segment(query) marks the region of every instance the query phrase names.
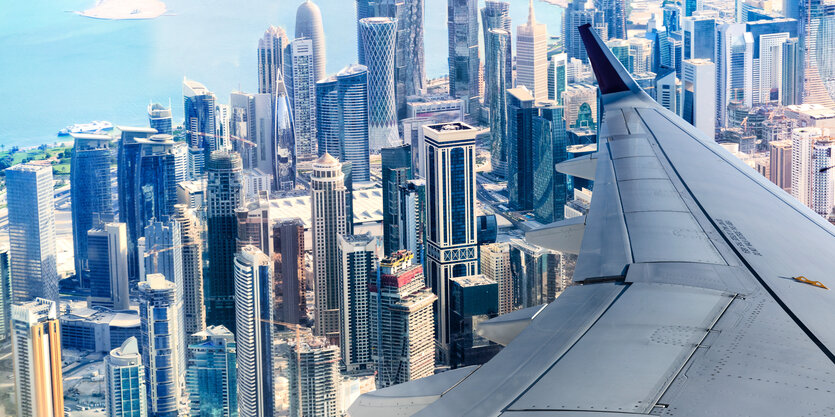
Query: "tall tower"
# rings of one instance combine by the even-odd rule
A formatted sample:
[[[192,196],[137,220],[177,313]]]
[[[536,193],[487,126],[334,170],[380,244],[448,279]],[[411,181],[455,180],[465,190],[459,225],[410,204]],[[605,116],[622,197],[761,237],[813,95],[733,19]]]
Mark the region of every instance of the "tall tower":
[[[682,118],[704,133],[708,138],[714,138],[716,123],[715,103],[716,99],[716,79],[715,64],[707,59],[691,59],[683,61],[682,98]]]
[[[399,245],[410,252],[414,255],[418,263],[423,264],[425,259],[426,215],[426,181],[423,179],[408,180],[399,188],[400,209],[399,222],[400,238]]]
[[[503,56],[505,60],[504,70],[504,81],[508,87],[513,87],[513,81],[511,45],[510,39],[511,33],[511,20],[509,12],[510,6],[508,2],[497,0],[486,0],[485,7],[481,9],[482,30],[485,54],[484,73],[485,83],[484,100],[485,106],[489,108],[490,103],[492,103],[491,94],[491,85],[496,82],[493,73],[490,69],[494,69],[498,66],[491,61]],[[495,51],[496,46],[491,45],[490,29],[501,29],[506,31],[509,37],[506,42],[500,45],[504,50],[503,55],[499,56]]]
[[[338,236],[346,234],[345,193],[344,176],[339,161],[326,152],[325,154],[314,162],[311,184],[312,194],[311,202],[312,216],[313,261],[315,300],[315,335],[326,336],[331,344],[339,344],[339,313],[340,263],[338,255]]]
[[[450,95],[465,100],[468,106],[468,113],[475,112],[480,95],[479,82],[479,54],[477,0],[448,0],[448,62],[450,78],[449,83]]]
[[[322,22],[322,18],[320,10],[318,6],[310,0],[305,0],[297,9],[295,25],[295,38],[300,38],[305,37],[311,39],[313,43],[314,69],[315,80],[320,80],[326,76],[326,54],[325,37]]]
[[[235,326],[234,277],[233,260],[236,249],[237,225],[235,211],[243,202],[242,162],[238,154],[219,151],[213,153],[207,167],[208,179],[206,189],[206,205],[208,260],[210,265],[207,282],[203,284],[208,287],[206,293],[207,323],[214,325],[221,324],[234,332]]]
[[[395,92],[398,121],[407,117],[407,97],[422,94],[425,88],[424,20],[424,0],[382,0],[375,4],[376,16],[383,16],[395,19],[397,23],[397,28],[395,58]],[[360,61],[361,64],[366,65],[364,61]]]
[[[169,281],[175,284],[177,288],[178,303],[182,303],[182,299],[184,292],[182,253],[181,229],[180,224],[166,216],[158,221],[154,221],[145,228],[144,239],[140,241],[140,245],[144,247],[144,274],[161,274]]]
[[[263,36],[258,43],[258,93],[267,94],[273,94],[276,80],[284,70],[285,61],[285,56],[290,40],[286,32],[283,27],[270,26],[265,32]]]
[[[72,154],[70,177],[74,258],[76,275],[81,278],[81,287],[90,288],[86,278],[87,242],[87,231],[103,221],[114,221],[111,194],[110,157],[110,146],[111,137],[107,135],[73,134],[74,143]]]
[[[241,155],[244,169],[258,169],[269,174],[273,173],[275,160],[274,154],[279,151],[276,147],[276,141],[273,137],[273,101],[279,97],[278,85],[276,85],[274,95],[268,94],[250,94],[242,92],[232,92],[230,95],[228,136],[233,136],[241,139],[232,141],[229,147]]]
[[[390,18],[380,17],[364,18],[360,22],[360,26],[368,72],[369,138],[369,146],[372,151],[378,151],[383,148],[393,146],[399,141],[395,95],[394,69],[395,59],[395,48],[397,21]]]
[[[12,306],[11,280],[9,262],[9,252],[8,248],[0,248],[0,341],[5,342],[11,337],[11,304]]]
[[[61,346],[57,302],[42,298],[38,298],[34,300],[11,306],[12,342],[14,365],[14,388],[17,401],[17,416],[23,417],[58,416],[64,415],[61,350]]]
[[[450,279],[477,274],[478,268],[475,205],[475,129],[463,122],[428,125],[424,129],[427,152],[427,264],[429,284],[438,297],[435,314],[436,322],[436,337],[439,350],[439,358],[442,363],[449,363],[449,313],[450,309],[449,300]]]
[[[510,255],[510,248],[507,242],[484,244],[480,248],[480,262],[481,270],[484,276],[496,282],[498,286],[498,314],[504,314],[512,312],[513,283],[511,274]]]
[[[205,160],[208,160],[211,152],[219,148],[216,133],[216,96],[202,84],[196,81],[190,80],[184,78],[183,85],[184,107],[184,127],[187,132],[186,138],[190,147],[202,150]]]
[[[173,134],[172,114],[171,109],[164,106],[158,103],[153,103],[148,105],[148,109],[147,109],[150,127],[156,130],[160,134]]]
[[[377,364],[377,387],[383,388],[434,374],[435,354],[433,305],[437,298],[425,284],[422,266],[414,262],[414,255],[407,251],[399,251],[380,261],[380,280],[369,284],[370,297],[371,343],[372,360]]]
[[[323,338],[308,337],[294,342],[290,342],[289,366],[290,416],[339,416],[340,397],[339,348],[330,344]]]
[[[510,204],[520,210],[530,210],[534,209],[533,188],[534,144],[532,140],[532,118],[537,113],[534,104],[534,97],[526,87],[519,87],[507,90],[507,135],[508,165],[507,186]]]
[[[89,230],[87,235],[88,239],[88,253],[90,300],[89,305],[102,305],[117,311],[129,309],[129,287],[127,257],[127,238],[126,227],[124,223],[106,223]]]
[[[489,110],[489,123],[491,135],[491,162],[493,174],[503,177],[507,175],[507,123],[506,96],[505,91],[512,86],[511,39],[509,31],[500,28],[488,29],[486,34],[485,71],[487,98],[486,104]]]
[[[413,178],[411,164],[412,150],[410,145],[403,145],[392,148],[385,148],[381,150],[382,163],[383,207],[383,240],[384,254],[390,254],[403,248],[401,242],[400,218],[401,214],[400,201],[400,187]]]
[[[536,220],[544,224],[555,222],[564,219],[564,207],[569,197],[568,179],[565,174],[558,172],[554,169],[555,165],[568,159],[568,154],[566,149],[568,145],[564,116],[564,109],[553,101],[539,101],[537,105],[537,112],[532,121],[532,133],[533,177],[532,181],[533,191],[533,207]],[[500,292],[502,285],[499,281]]]
[[[288,219],[279,219],[273,228],[274,273],[277,297],[276,302],[276,319],[281,322],[295,324],[303,324],[308,321],[305,296],[304,223],[300,218],[290,218]]]
[[[553,100],[560,104],[562,103],[562,92],[565,91],[567,84],[567,65],[568,61],[567,54],[563,53],[550,56],[548,67],[548,99]]]
[[[251,201],[241,206],[235,210],[237,219],[237,251],[240,251],[244,246],[252,245],[256,247],[268,256],[272,256],[272,230],[270,226],[271,221],[270,212],[270,203],[264,192],[257,200]]]
[[[234,263],[236,322],[237,330],[236,337],[238,358],[237,363],[238,406],[241,417],[272,416],[274,411],[273,329],[274,316],[272,278],[272,264],[268,256],[254,246],[244,246],[235,256]]]
[[[547,69],[548,65],[547,50],[548,35],[546,25],[536,22],[533,6],[533,0],[530,0],[528,20],[525,24],[517,27],[517,87],[522,86],[527,87],[535,98],[545,100],[548,96],[548,86]]]
[[[291,45],[291,61],[289,78],[288,89],[292,91],[291,98],[294,121],[293,125],[295,136],[295,142],[294,157],[299,158],[309,158],[317,154],[316,80],[313,41],[309,38],[296,38]]]
[[[275,102],[273,126],[275,131],[271,133],[274,141],[272,145],[273,155],[260,155],[271,160],[269,168],[273,176],[272,190],[285,191],[294,190],[296,181],[296,165],[297,159],[296,140],[291,103],[287,93],[283,79],[279,78],[276,83]]]
[[[162,274],[148,274],[146,280],[137,284],[140,295],[140,309],[142,358],[145,369],[148,406],[149,413],[156,416],[177,416],[182,395],[181,390],[181,383],[184,376],[184,347],[181,342],[181,319],[182,304],[178,303],[177,289],[174,283],[166,280]]]
[[[567,8],[565,9],[563,33],[563,38],[564,48],[569,58],[576,58],[584,61],[588,61],[588,56],[579,34],[578,27],[586,23],[595,25],[595,11],[586,8],[587,3],[586,0],[574,0],[569,3]]]
[[[206,329],[206,314],[204,304],[203,261],[202,255],[203,249],[203,242],[201,236],[201,227],[199,221],[192,211],[182,204],[177,204],[175,208],[175,214],[173,218],[180,226],[183,286],[184,287],[183,300],[184,332],[188,343],[197,342],[191,335]]]
[[[128,337],[120,347],[113,349],[105,359],[106,407],[108,417],[147,417],[148,410],[145,373],[136,337]]]
[[[7,192],[12,302],[17,304],[27,302],[37,297],[59,302],[56,256],[56,237],[54,211],[54,193],[52,167],[49,163],[29,162],[5,169]]]
[[[371,360],[369,326],[369,297],[368,286],[376,276],[376,264],[379,257],[377,239],[369,234],[357,235],[339,236],[340,278],[341,283],[339,299],[340,327],[340,349],[342,360],[342,366],[348,373],[370,369]]]
[[[189,337],[203,341],[189,345],[189,362],[186,379],[186,385],[189,396],[189,401],[191,416],[209,417],[233,417],[238,416],[237,381],[237,349],[234,335],[223,326],[211,326],[206,329]]]

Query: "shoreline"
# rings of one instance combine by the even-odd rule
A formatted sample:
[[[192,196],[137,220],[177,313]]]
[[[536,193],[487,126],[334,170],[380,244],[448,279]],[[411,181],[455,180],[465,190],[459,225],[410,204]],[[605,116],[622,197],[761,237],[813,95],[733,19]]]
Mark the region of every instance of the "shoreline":
[[[165,4],[160,0],[97,0],[96,4],[92,7],[83,11],[74,11],[77,15],[94,19],[105,20],[142,20],[153,19],[163,15],[168,11]]]

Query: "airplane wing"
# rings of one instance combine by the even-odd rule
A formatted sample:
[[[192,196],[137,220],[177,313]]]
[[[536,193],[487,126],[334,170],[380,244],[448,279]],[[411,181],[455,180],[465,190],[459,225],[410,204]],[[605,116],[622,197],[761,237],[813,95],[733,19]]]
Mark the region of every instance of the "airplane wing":
[[[462,380],[430,389],[433,377],[403,385],[398,396],[386,396],[386,390],[363,395],[350,410],[351,416],[379,415],[543,417],[712,416],[835,416],[835,290],[835,267],[835,228],[680,118],[658,105],[640,89],[597,35],[586,24],[579,28],[599,84],[604,108],[594,172],[594,193],[585,224],[574,278],[578,285],[568,288],[558,299],[530,316],[529,322],[495,358],[479,368],[460,373]],[[415,384],[424,403],[408,409],[410,384]]]

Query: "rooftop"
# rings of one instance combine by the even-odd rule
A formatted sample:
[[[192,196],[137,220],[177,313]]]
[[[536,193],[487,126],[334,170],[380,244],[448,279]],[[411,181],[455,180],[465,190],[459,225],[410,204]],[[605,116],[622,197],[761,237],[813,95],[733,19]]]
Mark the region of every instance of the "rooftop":
[[[487,285],[495,284],[496,282],[481,274],[475,275],[453,278],[450,280],[457,283],[462,287],[473,287]]]

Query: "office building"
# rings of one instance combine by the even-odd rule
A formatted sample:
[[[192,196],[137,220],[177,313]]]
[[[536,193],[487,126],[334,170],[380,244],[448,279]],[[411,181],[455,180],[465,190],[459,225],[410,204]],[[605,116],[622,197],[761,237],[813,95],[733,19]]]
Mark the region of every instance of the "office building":
[[[791,194],[799,201],[808,207],[814,209],[816,205],[816,199],[818,191],[815,186],[818,174],[819,164],[817,160],[820,155],[816,155],[815,148],[817,143],[830,133],[828,129],[814,128],[797,128],[792,131],[791,166]]]
[[[533,194],[534,176],[534,143],[532,139],[532,120],[537,111],[534,105],[534,97],[526,87],[519,87],[507,90],[507,117],[508,121],[507,138],[508,164],[507,187],[510,203],[516,210],[532,210],[534,206]]]
[[[813,176],[812,181],[812,203],[810,207],[817,213],[827,219],[835,205],[835,172],[831,169],[835,164],[835,159],[833,153],[835,150],[835,142],[827,137],[815,142],[812,147],[812,172]]]
[[[127,260],[127,240],[126,225],[122,223],[106,223],[89,230],[87,234],[88,246],[88,280],[90,291],[89,306],[100,305],[117,311],[129,309],[129,286]]]
[[[683,60],[698,59],[713,60],[716,46],[715,35],[716,37],[716,23],[718,16],[715,11],[697,11],[682,18],[683,34]]]
[[[120,346],[130,337],[141,338],[141,325],[138,310],[127,310],[115,311],[96,307],[90,308],[86,301],[69,302],[67,311],[59,315],[62,349],[72,349],[80,351],[101,353],[107,355],[111,350]]]
[[[548,35],[546,25],[536,21],[533,6],[533,0],[530,0],[527,24],[517,26],[517,43],[516,60],[517,78],[516,87],[526,87],[536,99],[544,99],[548,98],[548,64],[547,51]]]
[[[149,126],[154,129],[160,134],[173,134],[172,112],[170,106],[166,107],[158,103],[150,103],[147,110],[149,121]]]
[[[506,242],[500,243],[492,243],[480,246],[480,265],[482,274],[487,278],[497,283],[498,295],[498,314],[500,315],[509,313],[513,311],[513,283],[510,264],[510,245]]]
[[[64,407],[61,346],[57,302],[42,298],[35,298],[34,300],[12,305],[11,310],[12,336],[12,346],[14,369],[14,389],[17,407],[17,417],[56,417],[64,415]]]
[[[317,121],[316,98],[316,76],[315,69],[313,41],[309,38],[296,38],[291,45],[291,61],[290,70],[285,84],[290,93],[290,97],[293,120],[293,129],[295,137],[295,149],[292,149],[295,158],[309,158],[317,154]]]
[[[570,84],[562,94],[562,101],[565,111],[566,128],[595,128],[597,125],[598,107],[597,94],[597,87],[589,84]]]
[[[562,103],[562,92],[565,91],[567,84],[567,54],[563,53],[559,53],[550,57],[548,64],[548,99],[553,100],[560,104]]]
[[[450,337],[449,322],[449,293],[450,279],[476,274],[478,267],[475,215],[475,129],[464,123],[433,124],[424,128],[427,153],[426,201],[427,205],[427,264],[429,284],[439,299],[436,304],[436,335],[441,363],[450,363],[449,350]]]
[[[641,74],[649,72],[651,73],[655,66],[654,60],[653,41],[647,38],[631,38],[627,41],[629,49],[629,60],[630,64],[629,69],[634,74]]]
[[[12,303],[11,278],[9,260],[9,252],[8,248],[0,248],[0,342],[5,342],[9,340],[11,336],[11,307]]]
[[[769,179],[785,191],[792,194],[792,140],[784,140],[782,141],[773,141],[769,143],[770,150],[769,153]]]
[[[237,379],[239,412],[241,416],[253,417],[274,415],[274,358],[273,343],[274,301],[272,283],[272,265],[269,257],[254,246],[245,246],[235,255],[234,264],[236,321],[238,330],[236,334],[237,350]]]
[[[211,326],[189,337],[200,341],[189,345],[189,360],[186,378],[186,385],[189,398],[189,406],[190,416],[199,417],[238,417],[237,378],[237,349],[234,335],[223,326]]]
[[[183,142],[175,142],[172,152],[174,154],[175,176],[175,183],[178,183],[189,180],[191,175],[189,171],[189,151],[187,143]]]
[[[185,372],[185,347],[183,343],[181,317],[182,306],[174,283],[166,280],[162,274],[148,274],[145,280],[138,284],[141,327],[141,353],[147,381],[146,386],[149,415],[171,417],[179,416],[178,410],[182,397],[181,386]]]
[[[276,154],[283,154],[283,148],[279,148],[279,142],[288,138],[274,138],[274,134],[285,133],[279,129],[285,126],[283,118],[285,113],[275,114],[276,122],[282,121],[273,132],[273,100],[276,100],[276,111],[281,111],[281,104],[286,104],[286,95],[278,78],[272,95],[264,93],[252,94],[241,92],[231,92],[230,97],[230,120],[228,134],[230,141],[231,149],[240,153],[244,169],[258,169],[267,173],[273,173],[275,168]],[[292,135],[289,139],[292,146]]]
[[[270,26],[259,40],[258,45],[258,93],[263,94],[273,94],[276,80],[284,72],[285,64],[285,58],[290,41],[286,32],[283,27]]]
[[[595,18],[599,12],[587,8],[587,2],[584,0],[572,0],[565,9],[563,33],[563,41],[564,49],[569,59],[574,58],[587,62],[588,56],[579,34],[578,27],[584,24],[590,24],[595,26]],[[605,35],[602,39],[608,39]],[[599,11],[600,15],[604,12]]]
[[[338,346],[329,344],[324,338],[309,337],[290,342],[289,367],[288,377],[290,398],[289,415],[294,416],[317,416],[327,417],[340,415],[340,384],[339,361],[340,355]]]
[[[338,252],[340,260],[340,277],[339,300],[341,368],[350,373],[371,369],[369,298],[368,286],[376,277],[376,265],[380,256],[378,252],[378,240],[369,234],[339,236]]]
[[[106,389],[105,393],[106,415],[110,417],[147,417],[148,410],[145,371],[139,351],[138,343],[136,337],[130,337],[119,347],[112,350],[104,359]]]
[[[426,204],[425,197],[426,183],[424,179],[407,180],[399,189],[399,201],[400,215],[398,216],[399,222],[399,229],[400,233],[399,246],[413,254],[418,263],[423,264],[425,257],[425,246]]]
[[[433,375],[435,358],[433,305],[437,298],[426,285],[422,266],[416,262],[412,253],[407,251],[398,251],[380,261],[380,279],[369,283],[371,354],[377,370],[377,388],[383,388]]]
[[[192,210],[181,204],[176,204],[173,218],[180,227],[181,256],[183,291],[183,312],[184,332],[188,343],[197,342],[191,335],[206,329],[206,313],[204,303],[203,263],[203,241],[201,235],[202,226]]]
[[[523,178],[519,182],[531,187],[532,206],[535,219],[541,223],[546,224],[564,219],[564,207],[569,195],[568,176],[553,169],[555,165],[568,159],[567,147],[568,141],[565,129],[564,108],[551,101],[537,102],[537,110],[531,121],[532,161],[530,166],[532,170],[532,178],[527,179]]]
[[[369,146],[372,151],[378,151],[383,148],[394,146],[400,142],[398,132],[394,73],[397,26],[398,22],[390,18],[382,17],[365,18],[359,22],[365,50],[365,58],[368,71],[369,140]]]
[[[802,84],[803,80],[802,76],[803,66],[801,62],[802,56],[802,45],[797,38],[790,38],[783,43],[782,48],[782,68],[781,105],[793,105],[802,103]]]
[[[137,241],[142,236],[144,226],[140,227],[138,201],[140,190],[136,175],[139,171],[143,146],[149,137],[157,133],[154,128],[143,128],[119,126],[121,133],[117,158],[117,169],[119,221],[127,224],[128,258],[128,269],[129,279],[131,283],[139,282],[139,255],[137,249]]]
[[[145,228],[144,235],[139,244],[144,250],[144,276],[152,274],[161,274],[169,281],[175,284],[177,291],[177,303],[182,305],[184,292],[182,244],[180,224],[166,216],[158,221],[154,221]],[[181,340],[184,346],[185,340]]]
[[[447,0],[448,64],[450,77],[449,82],[449,91],[451,96],[464,100],[467,105],[467,113],[473,113],[476,109],[480,97],[479,78],[479,54],[477,0]]]
[[[504,29],[489,29],[485,36],[487,40],[485,44],[485,73],[487,96],[486,106],[489,110],[489,124],[491,136],[491,162],[493,174],[504,178],[507,174],[507,121],[506,96],[505,91],[512,86],[512,69],[510,60],[511,48],[510,32]]]
[[[173,214],[173,206],[177,203],[176,186],[176,160],[173,152],[174,144],[172,135],[161,135],[157,134],[145,139],[135,139],[141,144],[138,165],[138,173],[134,176],[137,183],[133,188],[138,192],[133,201],[136,205],[134,209],[136,224],[125,222],[127,226],[136,228],[136,236],[141,236],[143,229],[149,224],[154,221]]]
[[[510,6],[506,1],[488,0],[481,10],[482,28],[485,58],[484,69],[484,81],[485,87],[483,94],[485,107],[489,108],[494,93],[491,87],[495,87],[496,83],[501,75],[495,75],[496,68],[504,68],[504,84],[509,88],[513,86],[513,78],[512,45],[511,20],[509,12]],[[490,29],[499,29],[507,31],[508,37],[505,41],[496,45],[492,45]],[[504,58],[504,66],[500,67],[493,60]],[[439,120],[434,123],[445,123],[459,120]],[[499,47],[502,51],[495,51]]]
[[[81,287],[90,288],[85,271],[87,267],[87,231],[104,221],[113,221],[113,206],[111,197],[110,154],[110,143],[111,139],[110,135],[86,134],[73,134],[73,145],[70,175],[74,259],[76,275],[80,278]]]
[[[199,82],[184,78],[183,85],[184,107],[184,127],[189,148],[199,149],[204,161],[208,160],[212,151],[220,149],[220,143],[216,130],[216,96]],[[202,170],[195,170],[196,173],[202,174]]]
[[[251,200],[236,209],[235,213],[237,220],[237,247],[236,251],[240,251],[244,246],[253,245],[270,257],[273,252],[272,243],[272,235],[270,211],[270,203],[265,192],[256,199]]]
[[[678,92],[675,71],[673,68],[666,67],[662,67],[656,77],[654,81],[655,100],[664,108],[674,113],[678,114],[677,100]]]
[[[490,360],[502,347],[478,335],[477,330],[478,324],[498,315],[498,286],[496,282],[489,279],[482,274],[450,278],[450,367],[455,368],[473,365],[481,365]]]
[[[412,161],[412,149],[410,145],[403,145],[392,148],[385,148],[381,150],[382,162],[383,206],[383,246],[385,255],[403,249],[401,242],[400,218],[401,212],[400,201],[400,187],[413,177],[411,165]]]
[[[11,284],[12,296],[11,301],[16,304],[27,302],[38,297],[59,302],[56,256],[56,237],[54,207],[54,194],[52,166],[48,163],[34,161],[13,166],[5,170],[8,219]]]
[[[595,0],[594,5],[596,10],[603,11],[603,24],[605,25],[608,38],[626,39],[627,35],[626,2],[619,0]]]
[[[295,24],[295,38],[310,38],[313,44],[314,80],[320,80],[326,77],[326,51],[325,36],[323,28],[321,12],[318,6],[310,0],[305,0],[297,9]]]
[[[274,279],[276,290],[276,309],[275,316],[277,321],[292,324],[306,324],[308,320],[305,293],[305,276],[306,272],[305,259],[304,222],[298,218],[279,219],[273,227],[273,243]]]
[[[716,84],[715,65],[708,59],[690,59],[683,61],[682,98],[682,118],[704,133],[709,138],[714,138],[716,123],[716,110],[714,105],[716,101]]]
[[[346,234],[346,217],[344,176],[340,162],[326,152],[314,164],[311,179],[311,194],[314,287],[315,293],[315,317],[316,321],[314,329],[316,335],[326,337],[331,344],[339,344],[339,311],[340,261],[338,255],[338,236]]]
[[[559,253],[532,245],[520,239],[511,239],[510,244],[510,267],[512,283],[512,294],[511,309],[515,311],[521,309],[549,303],[564,288],[561,272],[560,263],[561,259]]]
[[[222,325],[234,333],[235,323],[234,282],[231,278],[234,276],[233,259],[236,250],[237,222],[235,211],[243,202],[242,161],[236,153],[218,151],[213,153],[207,168],[208,177],[206,189],[207,256],[210,266],[206,283],[206,323],[213,325]]]
[[[629,48],[630,44],[628,40],[622,39],[611,39],[606,42],[606,46],[611,50],[613,54],[624,67],[627,71],[632,72],[632,64],[630,58],[630,53]]]

